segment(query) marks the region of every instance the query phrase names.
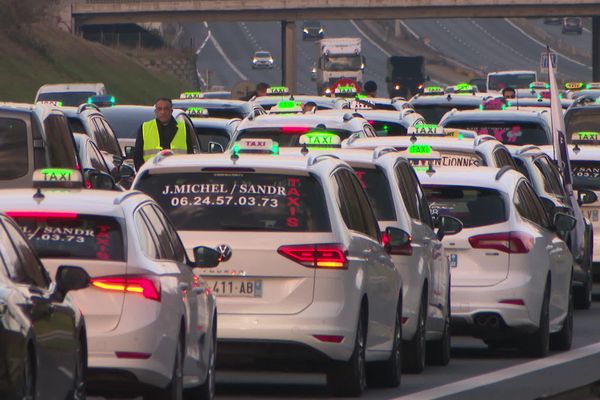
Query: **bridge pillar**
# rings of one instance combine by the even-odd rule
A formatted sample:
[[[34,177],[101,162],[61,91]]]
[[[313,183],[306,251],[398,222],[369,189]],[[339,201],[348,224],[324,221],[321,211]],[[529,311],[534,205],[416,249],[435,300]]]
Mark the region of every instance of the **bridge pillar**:
[[[294,36],[295,30],[295,21],[281,21],[281,26],[282,44],[281,48],[282,54],[282,84],[288,87],[291,93],[296,93],[296,53]]]
[[[600,81],[600,16],[593,16],[592,19],[592,81],[596,82]]]

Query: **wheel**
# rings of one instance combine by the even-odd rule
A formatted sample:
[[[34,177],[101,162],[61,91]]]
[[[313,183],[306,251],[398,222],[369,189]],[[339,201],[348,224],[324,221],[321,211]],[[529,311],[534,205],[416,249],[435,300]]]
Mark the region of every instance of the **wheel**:
[[[35,354],[32,349],[28,348],[26,351],[23,368],[23,387],[22,391],[24,400],[36,400],[36,361]]]
[[[332,363],[327,373],[327,385],[336,397],[356,397],[360,396],[366,387],[366,366],[365,360],[367,328],[364,314],[362,311],[358,321],[354,349],[349,361],[337,361]]]
[[[177,344],[173,369],[170,383],[168,384],[166,388],[153,388],[151,392],[146,393],[143,398],[146,400],[183,400],[183,345],[181,339],[179,339]]]
[[[402,307],[399,305],[395,319],[395,326],[392,350],[389,359],[385,361],[369,363],[367,366],[367,383],[369,387],[385,387],[389,388],[398,387],[401,381],[402,365],[402,328],[401,317]]]
[[[193,388],[185,390],[185,398],[191,400],[213,400],[215,395],[215,387],[216,383],[215,379],[216,357],[216,351],[217,347],[216,338],[216,326],[213,321],[213,329],[212,338],[210,341],[210,346],[208,360],[207,373],[203,384]]]
[[[544,293],[544,297],[541,309],[539,326],[536,331],[526,336],[524,341],[522,350],[526,354],[533,357],[545,357],[549,351],[549,301],[550,293],[549,283],[547,283]]]
[[[428,342],[426,346],[427,364],[434,365],[444,366],[449,364],[451,353],[450,315],[447,315],[444,324],[442,335],[440,339]]]
[[[590,309],[592,302],[592,292],[593,278],[591,270],[591,266],[586,275],[586,279],[583,285],[574,288],[574,307],[577,309]]]
[[[427,298],[424,290],[421,301],[417,322],[417,328],[412,339],[403,343],[404,347],[403,358],[403,372],[412,373],[420,373],[424,370],[426,358],[426,328]]]
[[[555,333],[551,334],[550,339],[550,348],[553,350],[566,351],[570,349],[572,344],[573,330],[573,313],[574,305],[573,296],[571,292],[569,295],[569,301],[567,314],[563,323],[563,325],[560,331]]]
[[[87,360],[87,350],[84,342],[80,340],[79,345],[77,351],[77,359],[75,367],[74,376],[74,387],[68,398],[74,400],[82,400],[86,399],[86,382]],[[83,332],[82,335],[86,335]]]

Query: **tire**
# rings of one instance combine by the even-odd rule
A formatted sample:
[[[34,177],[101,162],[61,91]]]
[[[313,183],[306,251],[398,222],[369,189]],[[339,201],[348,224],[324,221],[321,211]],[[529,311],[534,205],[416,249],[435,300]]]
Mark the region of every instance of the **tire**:
[[[74,374],[74,387],[72,391],[69,395],[68,399],[73,400],[86,400],[86,382],[87,360],[87,350],[84,342],[80,340],[79,345],[77,353],[77,359],[76,368]],[[86,335],[83,332],[82,335]]]
[[[27,348],[24,360],[23,381],[23,387],[22,391],[23,395],[23,399],[30,400],[36,400],[36,359],[35,354],[31,348]]]
[[[145,393],[143,399],[146,400],[183,400],[183,346],[181,338],[178,341],[175,353],[175,359],[170,383],[168,384],[166,388],[153,388],[151,392]]]
[[[585,282],[582,286],[575,287],[573,295],[574,299],[574,305],[575,309],[586,310],[590,308],[592,303],[592,292],[593,278],[591,270],[591,266],[587,274]]]
[[[389,359],[384,361],[369,363],[367,366],[367,383],[369,387],[386,388],[394,388],[399,386],[401,382],[402,364],[402,328],[401,317],[402,308],[400,304],[396,313],[394,335],[391,355]]]
[[[443,366],[448,365],[451,357],[451,344],[450,321],[450,315],[448,315],[445,321],[441,339],[431,341],[427,343],[426,353],[427,357],[427,364],[432,365]]]
[[[364,312],[362,310],[358,320],[354,349],[349,361],[333,361],[327,373],[327,386],[336,397],[359,397],[366,387],[366,364],[365,359],[367,330]]]
[[[426,359],[426,325],[427,303],[427,299],[424,288],[423,294],[421,300],[417,322],[417,328],[412,339],[403,343],[403,372],[410,373],[420,373],[424,370]]]
[[[208,368],[204,383],[199,386],[190,389],[186,389],[185,394],[185,398],[189,400],[213,400],[215,396],[215,389],[216,383],[215,379],[216,359],[216,351],[217,347],[216,338],[216,326],[214,321],[213,323],[213,330],[209,354]]]
[[[549,327],[549,309],[550,287],[549,289],[550,282],[547,281],[542,305],[540,315],[540,320],[538,329],[534,332],[526,336],[524,341],[522,350],[528,356],[541,358],[546,356],[549,352],[549,344],[550,340]]]
[[[551,334],[550,339],[550,347],[552,350],[565,351],[570,350],[572,345],[573,331],[573,324],[574,304],[573,295],[571,292],[569,295],[569,301],[567,315],[563,323],[561,330],[555,333]]]

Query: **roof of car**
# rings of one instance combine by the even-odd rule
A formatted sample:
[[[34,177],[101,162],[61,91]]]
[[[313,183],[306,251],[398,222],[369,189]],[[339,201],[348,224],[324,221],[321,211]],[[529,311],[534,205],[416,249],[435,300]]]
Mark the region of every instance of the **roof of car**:
[[[480,146],[490,143],[495,145],[502,143],[491,137],[484,139],[481,135],[477,138],[464,138],[460,139],[434,136],[429,137],[425,136],[417,136],[417,140],[414,144],[427,144],[436,149],[455,150],[466,150],[475,149],[475,143],[478,142]],[[388,137],[380,137],[358,138],[349,142],[345,140],[342,144],[343,147],[354,148],[373,148],[381,146],[400,147],[406,147],[412,144],[412,136],[392,136]]]
[[[498,189],[506,193],[512,192],[518,180],[524,177],[521,173],[513,169],[509,169],[501,175],[500,179],[496,180],[500,168],[488,167],[477,167],[476,173],[469,169],[458,167],[447,167],[435,169],[435,173],[431,174],[424,172],[416,172],[422,185],[466,186]]]
[[[198,117],[200,118],[193,117],[191,119],[192,123],[195,128],[207,127],[216,128],[221,128],[225,129],[229,125],[236,121],[240,121],[241,120],[236,118],[232,119],[215,118],[209,117]]]
[[[62,111],[58,107],[42,104],[30,104],[26,103],[6,102],[0,102],[0,111],[12,112],[29,113],[33,113],[37,115],[40,121],[44,121],[49,115],[58,113],[62,114]]]
[[[312,95],[294,95],[292,100],[297,101],[304,103],[311,101],[315,103],[321,107],[327,107],[331,106],[333,108],[337,106],[341,107],[342,104],[346,103],[347,99],[335,98]],[[282,96],[262,96],[256,97],[254,101],[262,106],[272,106],[277,104],[278,102],[291,100],[290,95],[286,95]]]
[[[514,107],[509,108],[511,109],[503,110],[467,110],[461,111],[457,110],[453,110],[445,114],[443,118],[440,121],[440,125],[444,125],[445,122],[455,120],[488,121],[511,121],[536,122],[543,121],[547,124],[549,117],[549,113],[545,109],[522,108],[518,110]]]
[[[479,93],[473,94],[469,93],[465,94],[461,93],[447,93],[449,94],[437,95],[416,95],[409,100],[409,104],[416,105],[414,106],[423,105],[472,105],[475,109],[483,100],[483,99],[490,95]]]
[[[238,127],[238,130],[266,127],[300,126],[307,127],[315,127],[321,124],[325,126],[325,129],[349,129],[358,122],[368,123],[363,118],[354,116],[347,121],[343,121],[344,114],[353,115],[348,111],[345,113],[326,115],[317,113],[299,114],[275,114],[261,115],[251,119],[246,119],[242,121]]]

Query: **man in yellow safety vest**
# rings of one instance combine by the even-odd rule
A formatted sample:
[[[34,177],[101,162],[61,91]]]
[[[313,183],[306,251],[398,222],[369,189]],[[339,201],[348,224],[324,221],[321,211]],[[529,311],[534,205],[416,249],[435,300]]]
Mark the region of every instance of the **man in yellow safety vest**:
[[[173,109],[171,100],[167,98],[159,98],[155,103],[155,119],[143,123],[138,131],[133,154],[134,163],[137,170],[158,152],[164,149],[170,149],[176,154],[190,154],[194,153],[194,142],[192,136],[195,133],[187,131],[185,122],[181,120],[177,121],[173,118],[172,113]]]

